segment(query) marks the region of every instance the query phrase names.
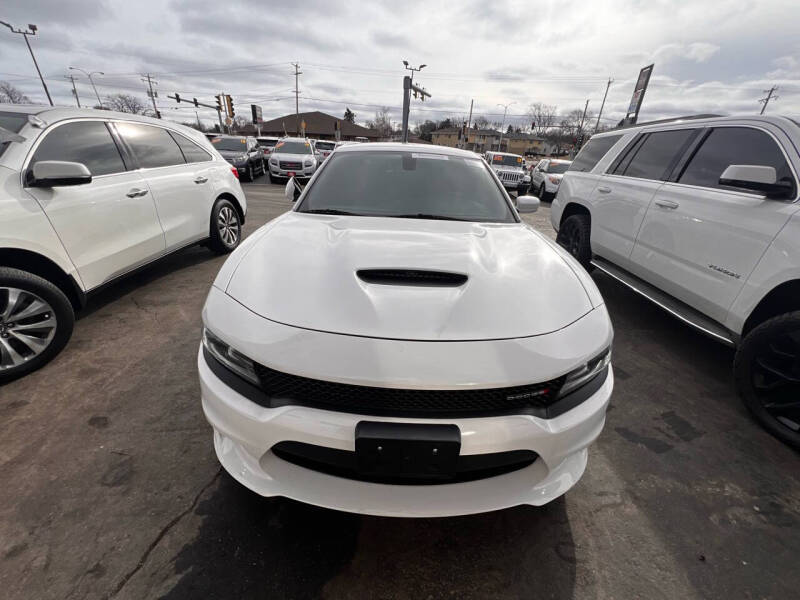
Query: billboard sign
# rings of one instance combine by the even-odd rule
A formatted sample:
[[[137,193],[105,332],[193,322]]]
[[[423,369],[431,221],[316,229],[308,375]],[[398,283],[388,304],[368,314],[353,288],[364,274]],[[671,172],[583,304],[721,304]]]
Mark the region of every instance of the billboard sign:
[[[641,69],[626,115],[626,120],[631,124],[636,123],[638,116],[649,81],[654,65],[654,63]]]
[[[252,119],[254,125],[258,125],[263,123],[262,113],[262,109],[259,105],[251,104]]]

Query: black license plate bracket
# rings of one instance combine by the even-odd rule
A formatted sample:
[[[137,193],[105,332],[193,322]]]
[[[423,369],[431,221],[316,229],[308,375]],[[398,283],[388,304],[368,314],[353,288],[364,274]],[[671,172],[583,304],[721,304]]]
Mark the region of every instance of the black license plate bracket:
[[[453,478],[456,473],[460,451],[460,429],[454,424],[421,424],[361,421],[355,427],[355,446],[358,471],[364,476],[408,479],[433,480],[444,480]]]

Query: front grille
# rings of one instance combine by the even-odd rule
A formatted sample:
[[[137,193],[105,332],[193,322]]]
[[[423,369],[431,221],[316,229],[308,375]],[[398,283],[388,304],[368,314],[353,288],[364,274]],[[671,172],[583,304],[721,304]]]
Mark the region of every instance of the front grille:
[[[506,172],[501,172],[501,180],[505,181],[514,182],[519,182],[522,178],[522,174],[518,173]]]
[[[261,383],[260,387],[269,406],[300,405],[334,411],[366,415],[420,417],[456,417],[524,413],[540,410],[555,401],[565,377],[543,382],[511,387],[471,390],[428,390],[388,388],[353,385],[308,378],[281,372],[256,363],[255,369]]]
[[[524,468],[534,463],[539,456],[534,452],[529,450],[518,450],[486,454],[466,455],[459,456],[455,473],[448,479],[413,478],[389,475],[379,476],[361,474],[357,467],[357,460],[355,452],[330,448],[293,441],[283,441],[273,446],[271,450],[278,457],[293,464],[312,470],[339,477],[367,482],[400,485],[430,485],[460,483],[479,480],[497,476]]]
[[[285,170],[292,169],[302,169],[302,162],[280,161],[280,168]]]

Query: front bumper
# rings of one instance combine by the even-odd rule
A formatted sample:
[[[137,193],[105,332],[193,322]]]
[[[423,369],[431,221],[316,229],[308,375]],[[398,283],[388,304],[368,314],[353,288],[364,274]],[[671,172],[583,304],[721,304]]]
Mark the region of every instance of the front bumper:
[[[603,383],[586,401],[552,419],[523,415],[432,419],[367,416],[300,406],[261,407],[227,385],[212,371],[201,351],[197,357],[203,410],[214,431],[214,446],[222,466],[243,485],[264,496],[284,496],[315,505],[352,512],[384,516],[429,517],[477,513],[523,504],[540,505],[553,500],[573,486],[583,474],[587,459],[587,448],[601,432],[613,385],[612,369]],[[311,377],[312,368],[319,378],[371,385],[382,382],[389,387],[443,388],[447,383],[468,387],[515,384],[530,376],[531,364],[543,365],[551,375],[568,370],[559,366],[571,346],[606,336],[610,343],[611,330],[602,306],[569,327],[549,335],[513,340],[437,343],[371,339],[302,330],[271,322],[256,316],[218,290],[213,288],[204,312],[206,322],[215,322],[220,310],[228,313],[225,338],[252,357],[267,348],[274,368]],[[292,441],[354,452],[356,424],[361,420],[430,424],[456,424],[461,432],[461,456],[530,449],[539,456],[533,464],[516,471],[476,481],[435,485],[396,485],[372,483],[333,476],[285,461],[271,451],[281,441]]]
[[[306,180],[310,179],[316,169],[314,167],[298,169],[283,169],[270,163],[269,166],[269,170],[273,177],[280,178],[285,178],[287,179],[292,176],[290,173],[294,173],[294,178],[301,180]]]

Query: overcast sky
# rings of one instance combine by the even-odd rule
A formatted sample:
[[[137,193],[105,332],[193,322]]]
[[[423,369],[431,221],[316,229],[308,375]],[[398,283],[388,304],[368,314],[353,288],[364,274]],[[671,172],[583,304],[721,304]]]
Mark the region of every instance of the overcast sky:
[[[507,122],[523,125],[528,104],[538,101],[556,105],[563,114],[589,103],[590,112],[599,110],[607,78],[614,77],[602,120],[609,125],[619,120],[628,104],[640,67],[656,63],[640,116],[640,120],[700,113],[751,114],[761,109],[758,100],[771,85],[779,85],[778,98],[767,111],[800,114],[800,3],[796,0],[669,0],[596,0],[592,2],[489,0],[448,2],[300,0],[296,2],[253,0],[134,0],[2,0],[0,19],[19,27],[34,22],[40,29],[31,42],[56,104],[75,105],[67,75],[69,65],[106,73],[95,78],[101,96],[123,91],[146,99],[140,73],[152,72],[158,82],[159,106],[166,119],[193,120],[194,109],[173,110],[177,103],[165,97],[175,92],[209,102],[221,90],[233,95],[238,114],[249,114],[249,103],[261,104],[265,120],[294,111],[294,62],[300,63],[300,111],[319,110],[340,116],[348,105],[361,123],[372,116],[378,106],[391,106],[393,119],[401,118],[403,59],[429,65],[415,77],[432,95],[430,102],[413,102],[411,122],[466,115],[473,98],[476,113],[500,121],[503,109],[496,104],[513,102]],[[12,82],[37,103],[46,100],[22,37],[0,27],[0,79]],[[92,101],[93,91],[83,77],[77,84],[84,105]],[[201,120],[212,123],[213,111],[200,111]]]

